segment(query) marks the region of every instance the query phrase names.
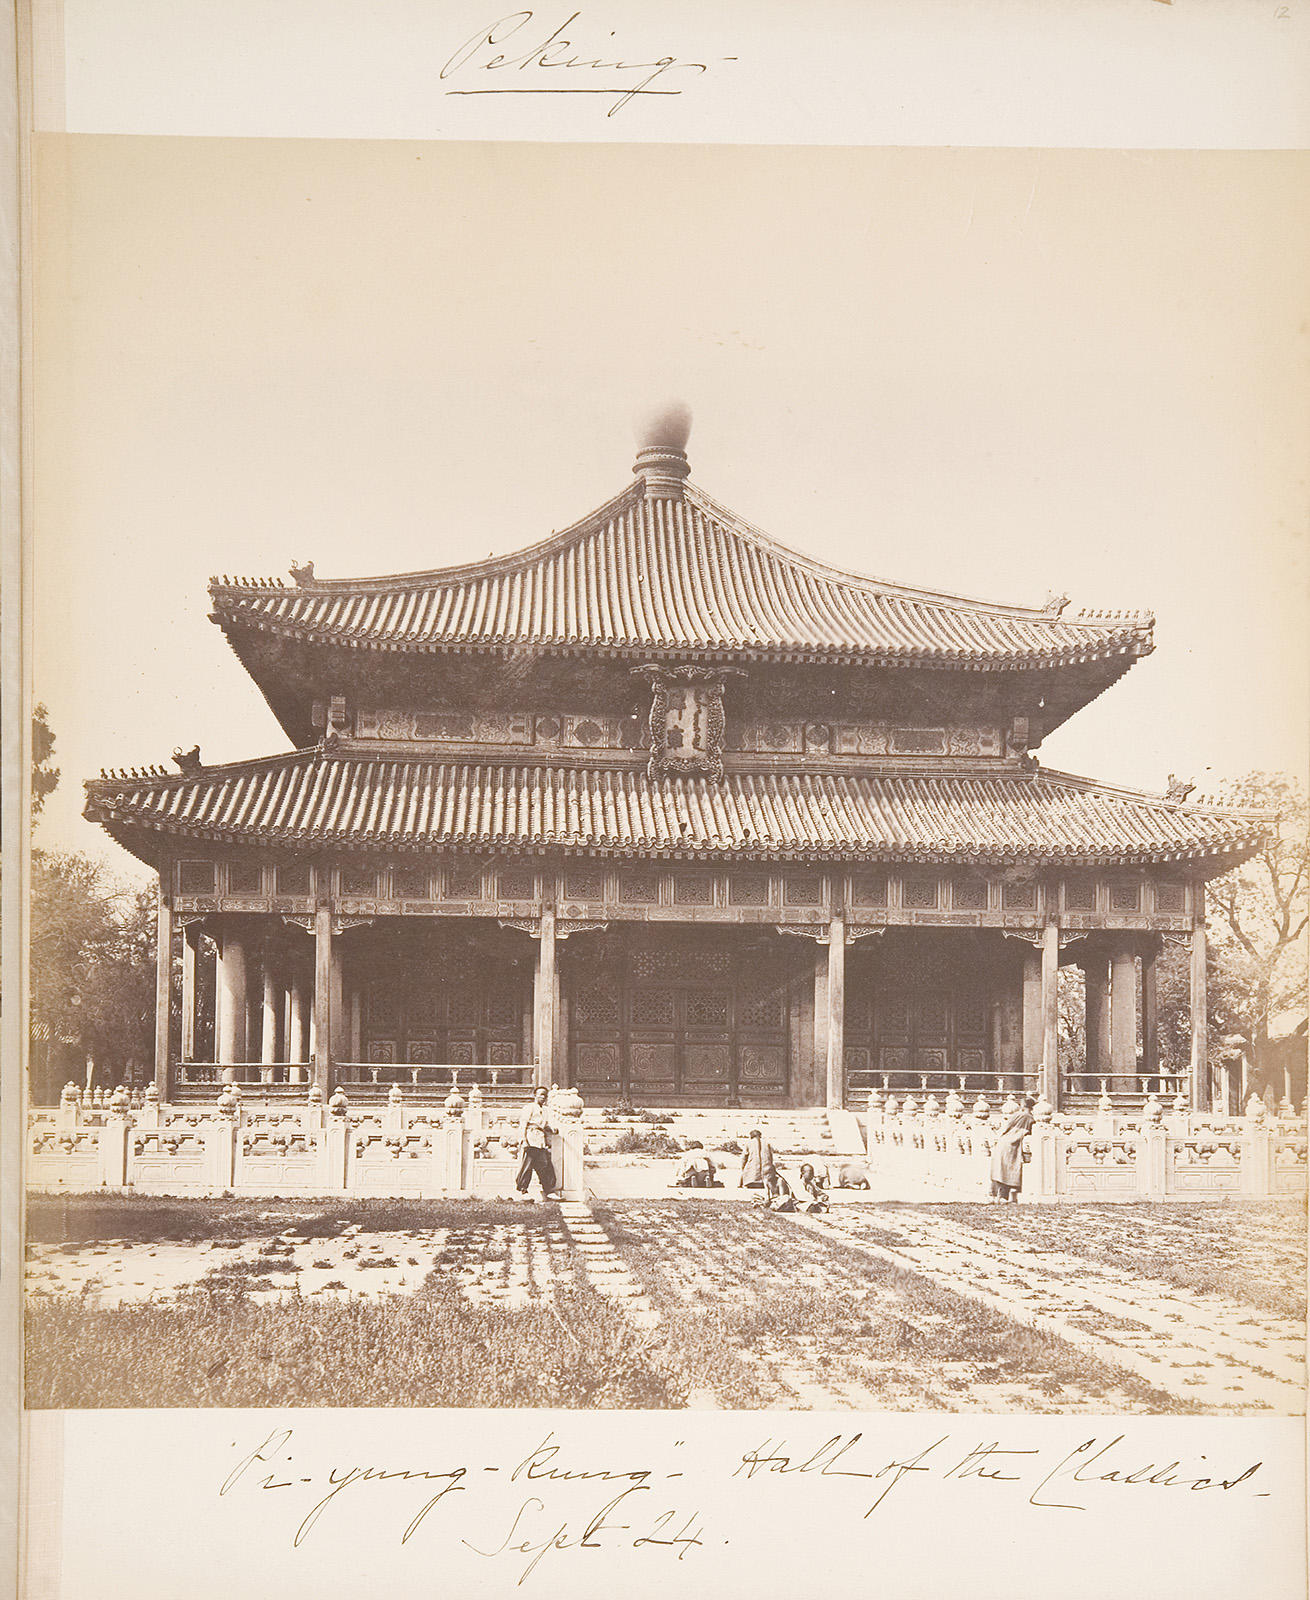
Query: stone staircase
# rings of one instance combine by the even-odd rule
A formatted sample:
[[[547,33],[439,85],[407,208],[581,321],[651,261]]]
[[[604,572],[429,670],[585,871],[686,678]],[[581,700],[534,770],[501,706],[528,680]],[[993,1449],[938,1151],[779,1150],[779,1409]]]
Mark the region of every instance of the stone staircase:
[[[583,1120],[589,1141],[594,1149],[599,1143],[614,1140],[626,1129],[662,1131],[684,1146],[697,1139],[707,1150],[717,1149],[732,1140],[741,1146],[750,1130],[757,1127],[778,1156],[816,1156],[826,1160],[847,1153],[843,1143],[835,1142],[824,1109],[741,1110],[658,1107],[642,1108],[651,1115],[670,1118],[667,1122],[651,1123],[640,1114],[632,1115],[590,1106],[584,1110]]]

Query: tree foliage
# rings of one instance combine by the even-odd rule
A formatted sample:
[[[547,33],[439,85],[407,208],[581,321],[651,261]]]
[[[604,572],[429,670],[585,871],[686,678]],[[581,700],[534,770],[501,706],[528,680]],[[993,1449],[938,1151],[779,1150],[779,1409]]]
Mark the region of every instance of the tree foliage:
[[[1238,1042],[1255,1065],[1262,1066],[1271,1039],[1288,1032],[1288,1014],[1304,1015],[1306,976],[1307,889],[1310,878],[1310,821],[1304,788],[1294,780],[1279,774],[1253,773],[1222,788],[1225,803],[1268,810],[1274,818],[1268,843],[1256,857],[1209,885],[1207,905],[1211,955],[1208,979],[1212,1032]]]
[[[39,816],[45,801],[58,785],[60,775],[59,770],[51,765],[55,744],[55,737],[49,726],[47,707],[39,703],[34,709],[32,719],[31,815],[33,819]]]
[[[117,1081],[129,1065],[147,1060],[151,1049],[154,1002],[154,891],[121,886],[103,864],[81,853],[33,851],[30,935],[30,998],[33,1033],[40,1042],[71,1045],[100,1064],[102,1081]]]

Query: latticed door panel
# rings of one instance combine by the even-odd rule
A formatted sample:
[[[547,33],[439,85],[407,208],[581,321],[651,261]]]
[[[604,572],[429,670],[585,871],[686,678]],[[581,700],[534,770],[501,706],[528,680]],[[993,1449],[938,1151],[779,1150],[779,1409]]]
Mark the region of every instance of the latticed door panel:
[[[953,1083],[961,1076],[978,1078],[989,1073],[991,1056],[990,1007],[987,993],[969,985],[918,987],[902,971],[883,975],[877,972],[858,971],[848,985],[845,1024],[845,1058],[848,1092],[858,1096],[885,1077],[895,1090],[919,1089],[926,1074],[930,1087],[942,1088],[944,1080]]]
[[[713,1100],[731,1100],[743,1084],[764,1095],[784,1095],[788,1079],[789,990],[786,963],[733,949],[692,944],[681,946],[634,945],[604,968],[598,964],[577,971],[571,986],[571,1025],[574,1071],[579,1084],[616,1088],[648,1101],[660,1095],[706,1096]]]
[[[523,1061],[523,1019],[527,1002],[525,969],[511,962],[492,959],[475,949],[446,951],[437,948],[428,959],[413,959],[363,974],[362,1052],[367,1063],[402,1062],[409,1064],[516,1065]]]

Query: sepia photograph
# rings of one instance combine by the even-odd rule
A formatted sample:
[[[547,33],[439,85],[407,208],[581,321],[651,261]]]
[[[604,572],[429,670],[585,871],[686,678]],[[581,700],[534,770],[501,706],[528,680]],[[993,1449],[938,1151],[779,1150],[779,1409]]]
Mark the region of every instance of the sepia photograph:
[[[25,1391],[28,1408],[421,1407],[1290,1417],[1305,1413],[1307,817],[1304,467],[1307,165],[1299,154],[175,139],[56,134],[35,140],[35,521]]]

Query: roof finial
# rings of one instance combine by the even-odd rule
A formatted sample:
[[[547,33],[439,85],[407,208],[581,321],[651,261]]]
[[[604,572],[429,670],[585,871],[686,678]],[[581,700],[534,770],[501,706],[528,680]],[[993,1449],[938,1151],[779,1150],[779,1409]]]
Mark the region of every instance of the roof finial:
[[[682,494],[682,484],[689,472],[685,448],[689,437],[692,418],[690,408],[682,402],[673,401],[652,409],[639,419],[636,431],[639,448],[633,471],[644,481],[647,498],[680,499]]]

